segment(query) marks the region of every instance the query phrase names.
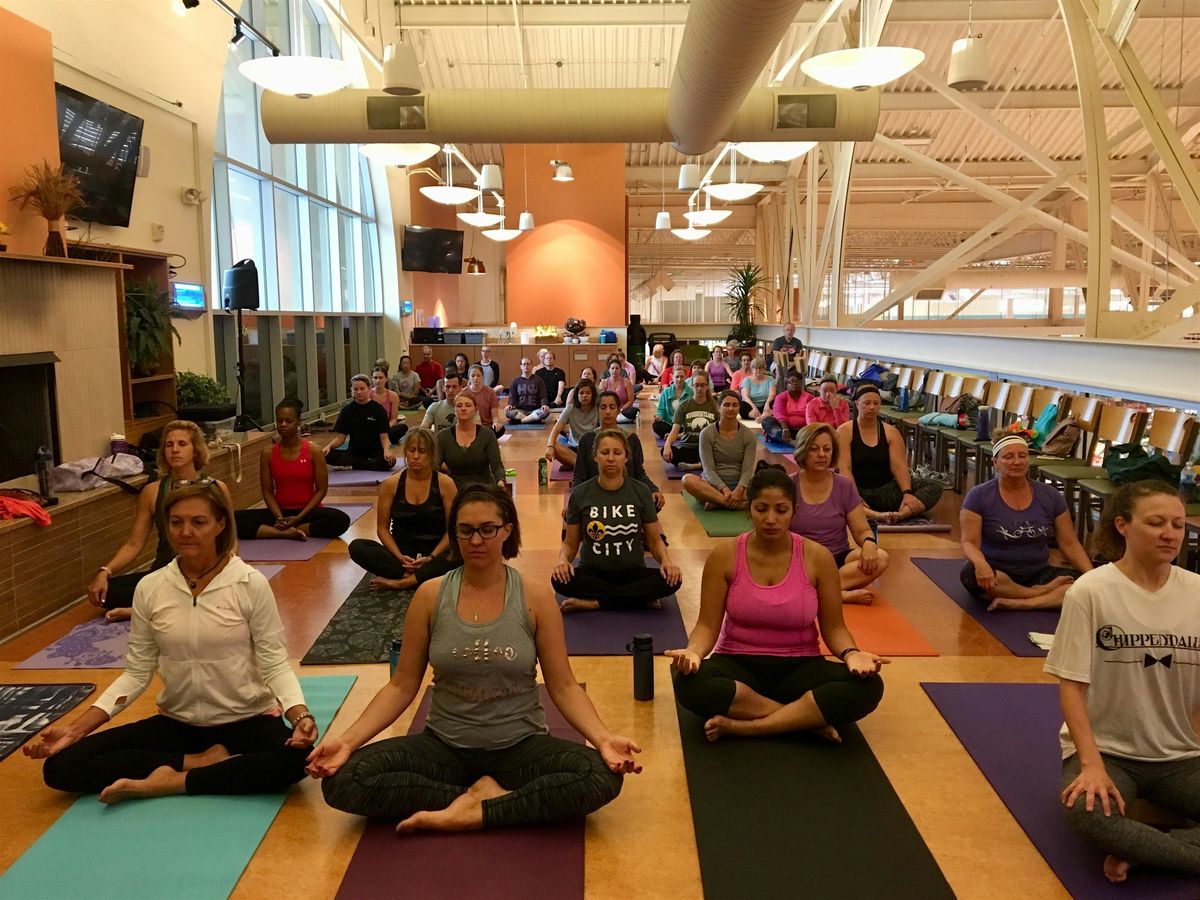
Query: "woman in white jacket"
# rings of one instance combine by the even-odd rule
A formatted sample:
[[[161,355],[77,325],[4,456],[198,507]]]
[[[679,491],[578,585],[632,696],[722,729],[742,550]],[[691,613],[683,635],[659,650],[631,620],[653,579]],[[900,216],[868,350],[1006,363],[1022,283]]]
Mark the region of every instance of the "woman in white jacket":
[[[233,511],[219,483],[208,479],[176,488],[164,503],[169,538],[177,556],[170,564],[146,576],[136,589],[126,670],[85,713],[67,725],[50,726],[23,752],[46,760],[43,775],[48,786],[63,791],[100,794],[100,801],[112,804],[129,798],[185,794],[249,794],[282,791],[303,777],[306,756],[318,733],[290,664],[275,600],[264,576],[237,557]],[[91,734],[136,699],[149,684],[156,669],[163,683],[157,715],[123,726]]]

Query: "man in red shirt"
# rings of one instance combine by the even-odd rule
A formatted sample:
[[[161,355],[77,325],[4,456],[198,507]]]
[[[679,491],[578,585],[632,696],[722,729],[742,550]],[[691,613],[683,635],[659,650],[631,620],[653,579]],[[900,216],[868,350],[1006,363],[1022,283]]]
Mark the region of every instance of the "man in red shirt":
[[[436,386],[439,380],[445,376],[442,365],[434,360],[432,348],[425,345],[422,349],[422,361],[416,365],[415,370],[420,379],[421,385],[422,403],[427,406],[436,400]]]

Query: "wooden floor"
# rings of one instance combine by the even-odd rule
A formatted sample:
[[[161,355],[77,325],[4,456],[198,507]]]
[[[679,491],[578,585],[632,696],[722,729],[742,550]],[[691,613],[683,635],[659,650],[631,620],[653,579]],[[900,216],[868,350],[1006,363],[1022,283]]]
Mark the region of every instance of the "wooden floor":
[[[941,654],[938,658],[895,659],[885,670],[886,694],[879,709],[861,724],[862,730],[959,898],[1056,898],[1069,896],[918,686],[921,681],[1046,681],[1041,660],[1016,658],[928,582],[909,560],[910,555],[959,556],[956,528],[953,534],[884,535],[883,544],[893,556],[892,568],[878,583],[881,591]],[[613,730],[635,738],[643,748],[644,774],[627,778],[620,798],[587,820],[586,883],[588,898],[701,898],[702,892],[667,661],[656,660],[656,702],[634,702],[630,659],[583,657],[572,660],[577,679],[584,681],[603,719]],[[361,831],[362,822],[325,806],[317,783],[306,781],[293,790],[239,882],[234,897],[334,897]],[[337,540],[310,561],[289,563],[272,581],[295,666],[363,573],[348,558],[345,544]],[[565,481],[538,489],[536,473],[547,431],[516,431],[502,449],[506,465],[517,470],[515,497],[522,523],[524,550],[517,564],[530,577],[543,578],[557,554]],[[5,812],[0,838],[0,870],[8,867],[75,799],[52,792],[40,780],[40,765],[17,753],[0,763],[0,806]],[[638,426],[650,473],[668,496],[662,520],[674,556],[686,574],[679,598],[689,629],[698,611],[700,570],[713,544],[679,497],[679,482],[665,481],[647,421]],[[83,603],[0,647],[0,682],[91,681],[103,691],[119,670],[13,671],[12,667],[94,614]],[[334,732],[345,729],[387,678],[386,665],[304,667],[302,674],[356,674],[359,679],[333,725]],[[948,492],[934,513],[939,520],[956,523],[960,497]],[[127,721],[153,713],[153,686],[122,718]],[[357,521],[346,538],[373,537],[373,514]],[[374,490],[357,488],[330,495],[330,499],[364,501]],[[411,717],[406,713],[391,731],[403,735]]]

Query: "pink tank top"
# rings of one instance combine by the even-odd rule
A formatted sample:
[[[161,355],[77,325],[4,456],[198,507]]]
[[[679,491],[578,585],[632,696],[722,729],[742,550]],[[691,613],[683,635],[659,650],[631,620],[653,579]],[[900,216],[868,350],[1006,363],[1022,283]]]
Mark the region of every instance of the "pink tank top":
[[[270,467],[276,500],[282,509],[303,509],[316,491],[314,466],[311,456],[309,440],[302,440],[299,454],[295,460],[289,461],[282,457],[279,443],[274,444],[271,452]]]
[[[804,539],[793,532],[791,563],[784,581],[772,586],[760,585],[751,578],[746,556],[747,533],[738,538],[733,577],[728,589],[724,620],[714,651],[718,653],[793,657],[820,656],[817,625],[818,593],[807,574],[804,558]]]

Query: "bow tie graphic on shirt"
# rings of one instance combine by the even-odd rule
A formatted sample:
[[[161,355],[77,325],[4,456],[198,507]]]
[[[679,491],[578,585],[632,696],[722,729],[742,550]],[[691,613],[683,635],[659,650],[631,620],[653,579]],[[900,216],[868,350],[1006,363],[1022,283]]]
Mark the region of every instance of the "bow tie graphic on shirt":
[[[1169,670],[1173,662],[1173,654],[1169,654],[1161,658],[1156,658],[1149,654],[1145,654],[1143,662],[1143,668],[1148,668],[1153,666],[1158,663]]]

